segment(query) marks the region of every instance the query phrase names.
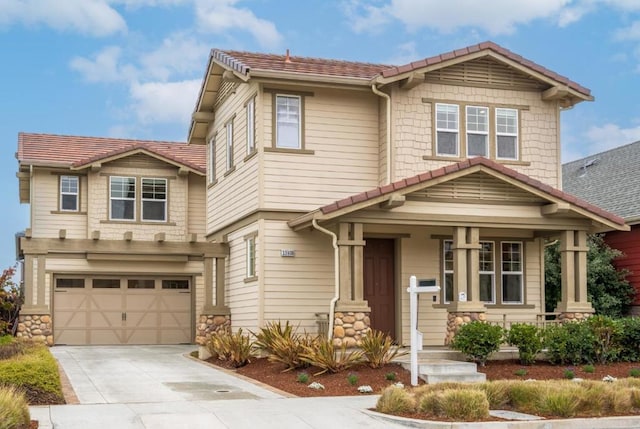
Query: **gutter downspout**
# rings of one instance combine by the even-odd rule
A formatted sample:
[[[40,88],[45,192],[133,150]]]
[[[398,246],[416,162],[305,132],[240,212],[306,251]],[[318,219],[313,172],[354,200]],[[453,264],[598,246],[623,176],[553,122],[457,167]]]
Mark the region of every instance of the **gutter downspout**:
[[[375,84],[372,84],[371,87],[373,93],[377,95],[386,99],[386,145],[387,161],[386,178],[385,185],[391,183],[391,102],[390,97],[387,93],[382,92],[377,88]]]
[[[313,227],[317,230],[328,235],[332,238],[332,245],[334,249],[334,273],[335,277],[334,282],[335,283],[334,290],[334,296],[330,302],[329,317],[329,325],[327,334],[328,340],[332,340],[333,336],[335,313],[335,309],[336,303],[340,296],[339,289],[339,251],[337,243],[337,235],[334,233],[318,225],[317,220],[314,218],[312,222]]]

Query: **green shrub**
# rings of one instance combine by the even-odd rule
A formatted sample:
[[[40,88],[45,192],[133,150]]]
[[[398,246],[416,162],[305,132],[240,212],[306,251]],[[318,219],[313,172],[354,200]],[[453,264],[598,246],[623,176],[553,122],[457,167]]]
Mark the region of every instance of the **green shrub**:
[[[582,367],[584,368],[582,368],[585,373],[595,373],[595,368],[593,365],[589,364],[586,365]]]
[[[484,392],[477,389],[467,388],[469,389],[455,389],[442,392],[441,403],[442,410],[446,417],[458,421],[475,421],[485,419],[489,417],[489,402]]]
[[[32,344],[23,354],[17,355],[12,358],[0,361],[0,385],[7,385],[14,386],[25,391],[29,400],[31,392],[37,397],[38,392],[48,393],[50,401],[56,403],[64,403],[59,376],[57,363],[47,347],[41,344]]]
[[[355,386],[358,382],[358,378],[357,374],[353,373],[351,373],[347,376],[347,380],[348,382],[351,386]]]
[[[454,338],[451,344],[452,349],[462,352],[467,358],[484,366],[488,357],[499,349],[504,337],[504,332],[501,327],[480,321],[474,321],[461,326]]]
[[[632,362],[640,362],[640,318],[636,317],[628,317],[617,320],[620,326],[619,337],[619,341],[621,345],[619,359],[623,361]]]
[[[594,339],[594,353],[596,361],[602,364],[617,360],[620,353],[620,349],[619,342],[621,330],[621,325],[615,320],[609,317],[597,315],[587,319],[586,323],[590,329]]]
[[[309,381],[309,376],[307,373],[303,372],[302,372],[297,375],[297,382],[305,384]]]
[[[543,344],[542,331],[535,325],[520,323],[514,323],[510,328],[506,336],[506,340],[509,344],[518,348],[520,362],[525,365],[528,365],[534,363],[536,355],[542,350]]]
[[[389,381],[395,381],[397,376],[398,375],[394,372],[389,372],[385,374],[385,379]]]
[[[0,335],[6,334],[15,335],[17,328],[19,311],[24,298],[18,285],[13,282],[13,277],[16,269],[12,267],[4,270],[0,276]]]
[[[361,350],[347,351],[347,343],[343,343],[339,349],[334,345],[333,340],[323,339],[319,339],[314,344],[305,346],[304,351],[300,356],[301,360],[309,364],[317,367],[322,370],[313,375],[318,375],[327,372],[337,373],[350,368],[355,365],[363,362],[363,353]]]
[[[243,333],[241,327],[236,333],[232,333],[225,331],[220,331],[213,334],[207,344],[207,348],[211,354],[221,360],[229,362],[235,368],[243,366],[249,363],[254,351],[253,344],[249,336]]]
[[[575,378],[575,371],[572,369],[568,368],[566,369],[565,369],[563,373],[563,377],[566,379],[571,380]]]
[[[523,368],[520,368],[514,372],[514,375],[521,377],[527,375],[527,370]]]
[[[0,429],[5,429],[28,428],[30,423],[30,416],[28,403],[23,393],[12,387],[0,387]]]
[[[389,414],[395,414],[415,411],[416,405],[414,397],[406,390],[395,386],[390,386],[383,390],[383,391],[377,402],[375,409],[379,412]]]
[[[547,355],[550,361],[555,364],[569,364],[578,365],[582,363],[591,363],[594,358],[594,347],[595,339],[588,325],[583,322],[570,322],[564,324],[547,327],[544,332],[544,342],[547,349]]]
[[[640,368],[633,368],[629,370],[629,376],[632,377],[636,378],[640,377]]]
[[[391,362],[396,357],[407,353],[405,352],[400,352],[399,347],[393,345],[393,339],[388,335],[381,331],[371,330],[366,336],[362,337],[360,347],[364,354],[364,357],[368,364],[372,368],[377,368],[385,365]]]

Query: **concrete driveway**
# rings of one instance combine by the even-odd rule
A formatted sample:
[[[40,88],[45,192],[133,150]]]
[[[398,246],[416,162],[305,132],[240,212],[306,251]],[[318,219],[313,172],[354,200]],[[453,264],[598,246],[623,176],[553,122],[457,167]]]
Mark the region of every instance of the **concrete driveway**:
[[[323,428],[332,427],[377,429],[395,427],[389,423],[376,420],[361,411],[375,404],[376,396],[329,398],[286,398],[270,390],[193,360],[183,355],[195,350],[194,346],[59,346],[51,349],[66,373],[81,404],[43,407],[31,407],[32,418],[39,420],[41,429],[132,428],[176,429],[221,428]]]

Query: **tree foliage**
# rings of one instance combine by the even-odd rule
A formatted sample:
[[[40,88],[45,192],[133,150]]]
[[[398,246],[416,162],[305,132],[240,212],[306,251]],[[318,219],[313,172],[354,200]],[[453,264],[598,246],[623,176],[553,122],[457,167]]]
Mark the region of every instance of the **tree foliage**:
[[[605,242],[602,234],[588,235],[587,272],[587,285],[588,297],[597,313],[616,318],[621,317],[627,313],[632,302],[635,291],[626,279],[629,270],[617,270],[613,264],[613,260],[623,255],[620,251],[609,247]],[[560,242],[546,247],[545,256],[545,289],[546,311],[550,312],[554,311],[561,297],[561,277]]]
[[[11,267],[4,270],[0,278],[0,336],[5,334],[14,335],[17,327],[17,321],[20,308],[23,301],[23,297],[19,287],[13,281],[13,277],[15,273],[15,268]]]

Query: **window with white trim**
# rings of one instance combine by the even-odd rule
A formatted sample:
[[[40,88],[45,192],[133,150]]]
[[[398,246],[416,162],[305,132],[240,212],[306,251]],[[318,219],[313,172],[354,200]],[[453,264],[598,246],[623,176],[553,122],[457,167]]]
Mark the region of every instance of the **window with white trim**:
[[[135,210],[136,194],[136,179],[133,177],[126,177],[112,176],[110,179],[110,220],[127,220],[134,221],[136,214]]]
[[[226,166],[227,170],[231,170],[234,166],[234,148],[233,141],[234,137],[233,128],[233,119],[226,123],[226,150],[227,154],[226,159]]]
[[[487,107],[471,106],[466,106],[466,148],[468,157],[478,156],[489,157],[488,142],[489,136],[489,113]]]
[[[524,302],[523,283],[523,263],[522,252],[523,242],[501,242],[501,265],[502,287],[502,302],[506,304],[520,304]]]
[[[495,265],[494,242],[486,241],[481,241],[480,244],[481,247],[479,253],[479,275],[480,279],[479,284],[479,289],[480,301],[488,303],[495,303]]]
[[[279,94],[275,96],[276,103],[275,104],[276,116],[275,121],[276,147],[288,149],[301,149],[301,96],[293,95],[281,95]]]
[[[247,156],[255,151],[255,98],[251,98],[248,102],[246,106],[246,122],[247,152]]]
[[[167,218],[167,179],[149,178],[142,178],[142,221],[149,221],[164,222]]]
[[[496,159],[517,160],[518,158],[518,112],[516,109],[504,108],[496,108]]]
[[[59,207],[60,211],[79,211],[79,176],[60,176],[60,198]]]
[[[496,243],[492,241],[480,241],[479,260],[479,300],[488,304],[496,304],[496,278],[500,278],[501,296],[501,303],[508,304],[524,304],[523,295],[522,242],[503,241],[499,243],[501,265],[496,267]],[[444,286],[443,295],[444,303],[450,303],[453,299],[454,254],[452,240],[443,240],[443,279]],[[501,270],[497,276],[498,269]]]
[[[216,181],[216,138],[212,137],[209,141],[209,172],[208,170],[209,183],[212,183]]]
[[[459,154],[459,105],[436,103],[436,155],[441,156],[453,156],[457,157]]]
[[[250,236],[245,239],[246,251],[246,278],[252,278],[256,277],[256,236]]]

